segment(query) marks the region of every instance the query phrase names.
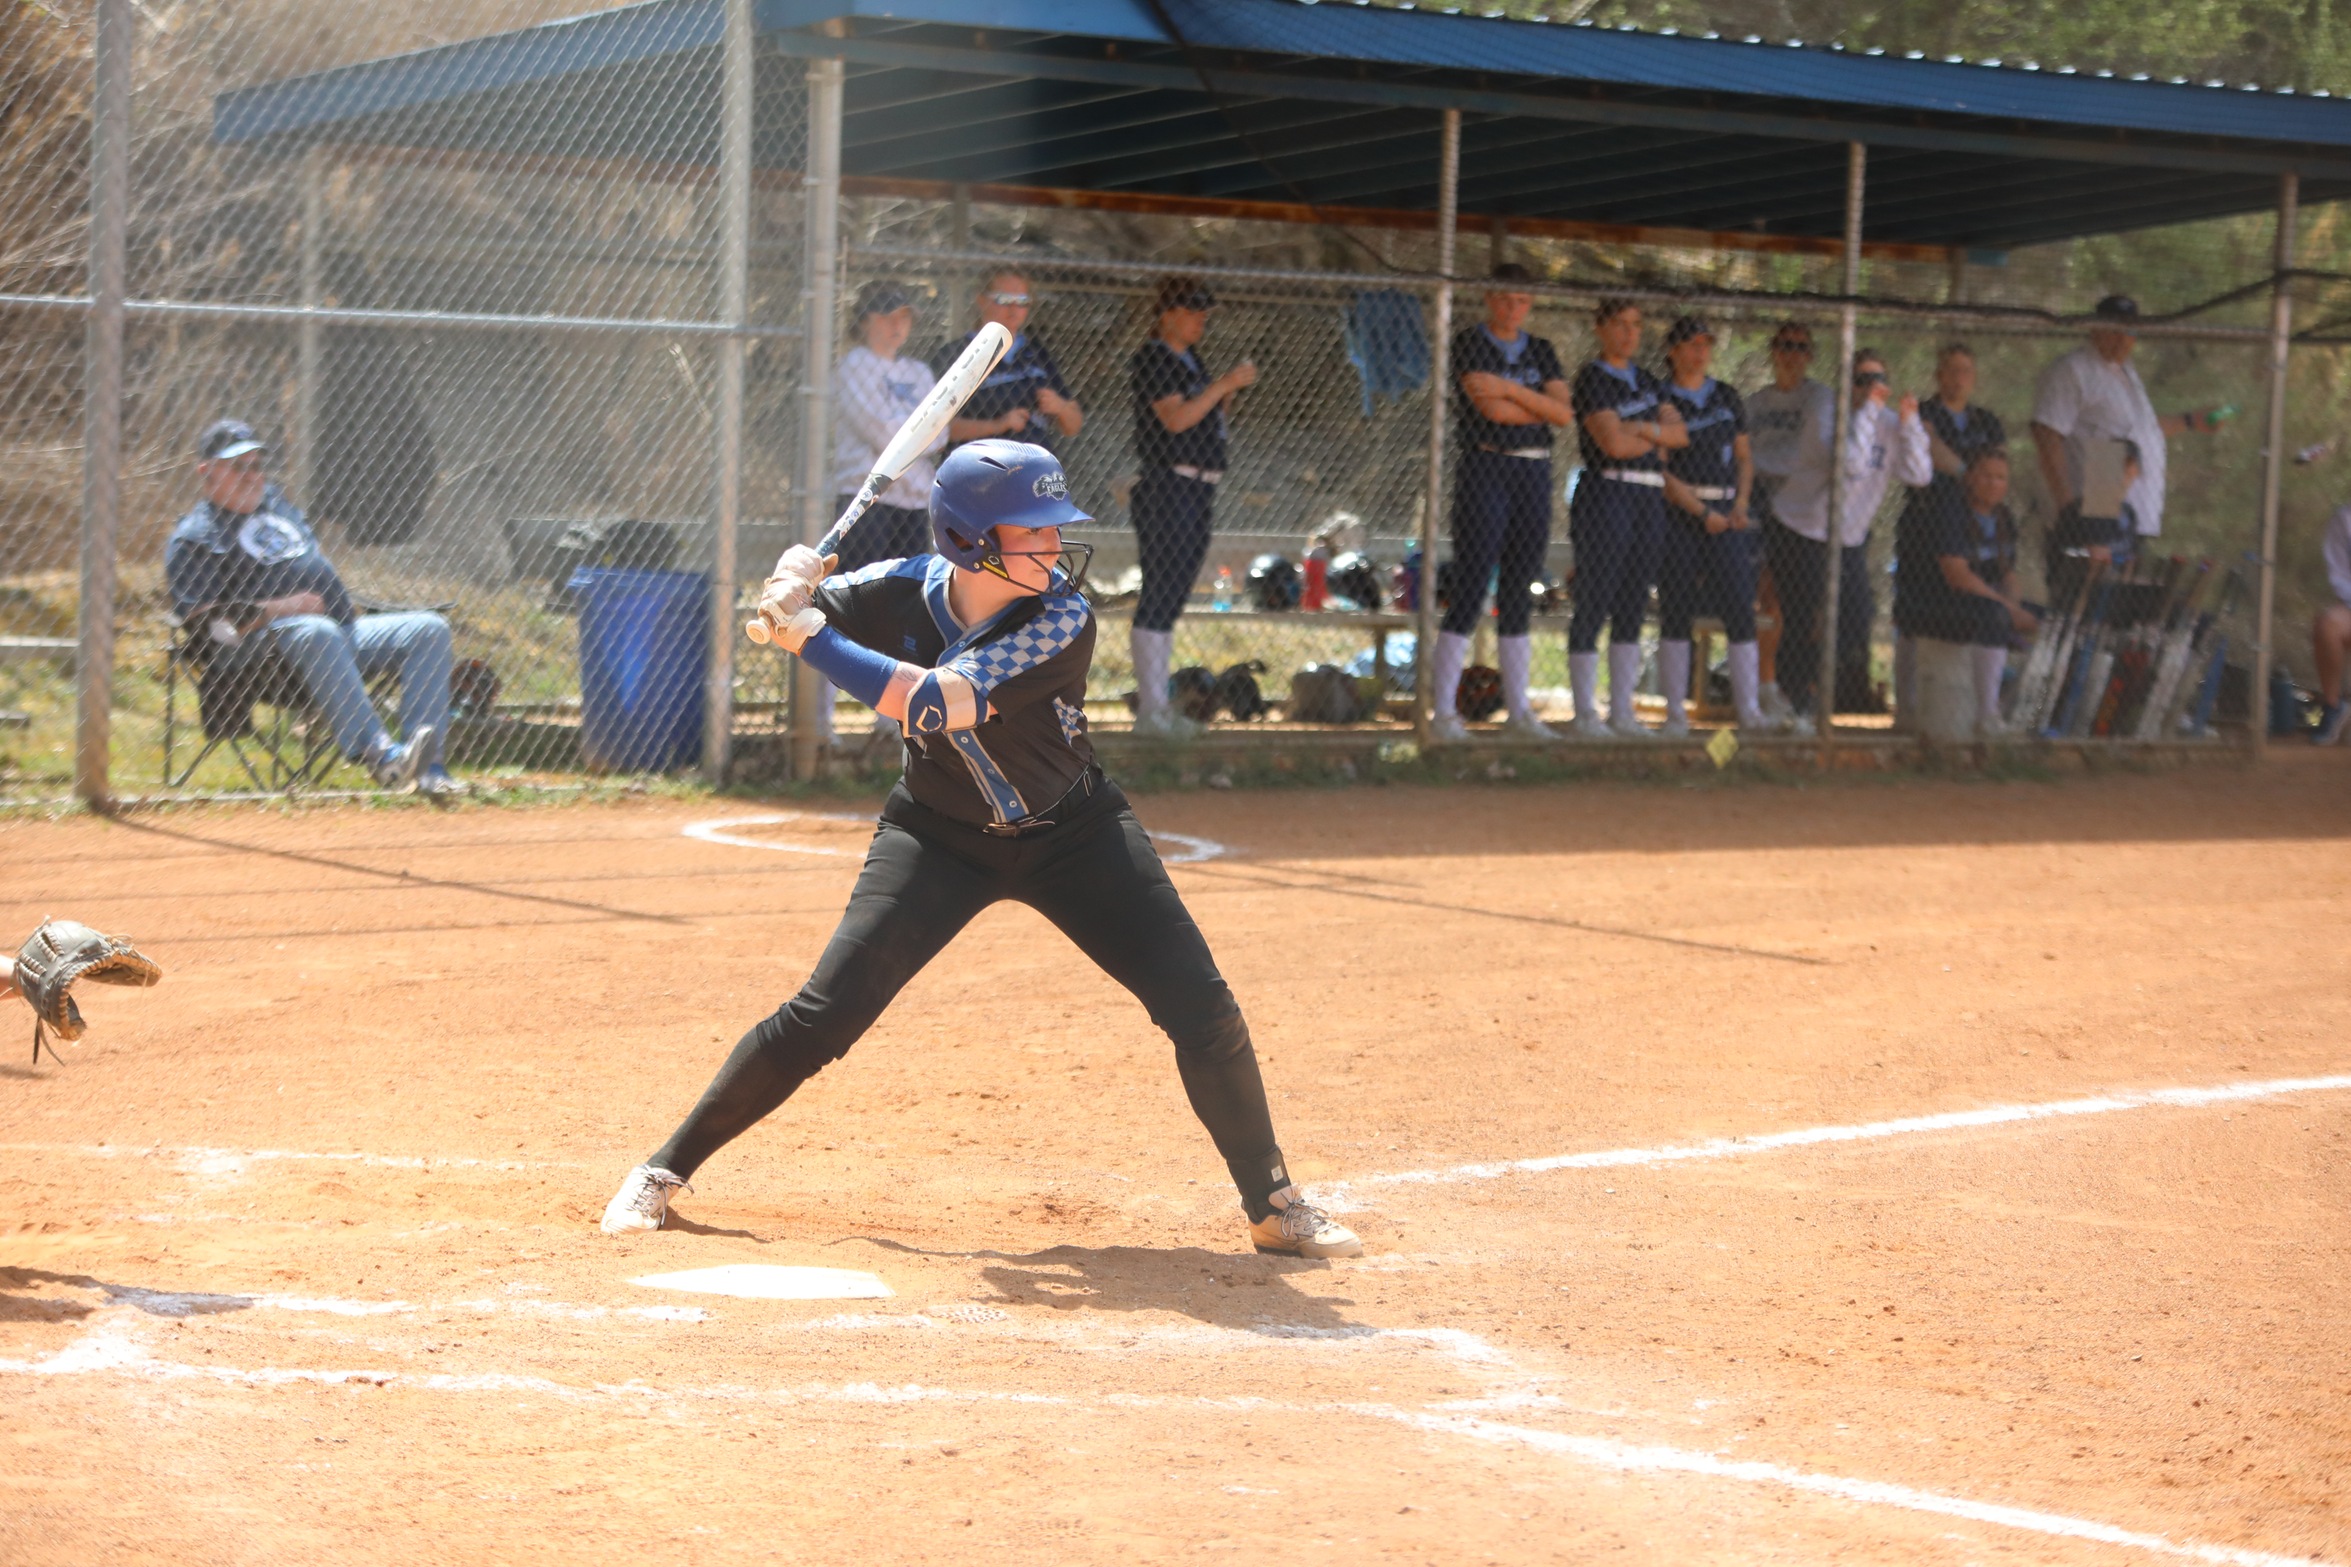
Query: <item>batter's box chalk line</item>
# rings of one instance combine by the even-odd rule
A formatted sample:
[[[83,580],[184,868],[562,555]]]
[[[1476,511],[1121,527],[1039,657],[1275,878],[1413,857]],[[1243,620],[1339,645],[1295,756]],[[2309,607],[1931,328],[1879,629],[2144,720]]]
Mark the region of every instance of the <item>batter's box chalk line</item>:
[[[2201,1108],[2304,1094],[2351,1090],[2351,1073],[2206,1086],[2120,1091],[2093,1097],[1941,1113],[1856,1124],[1824,1126],[1658,1147],[1605,1150],[1455,1166],[1433,1170],[1376,1174],[1314,1188],[1315,1201],[1333,1212],[1363,1211],[1366,1206],[1352,1195],[1363,1188],[1469,1182],[1572,1169],[1604,1169],[1734,1158],[1798,1147],[1872,1141],[1913,1135],[2152,1108]]]
[[[1112,1393],[1076,1397],[1013,1391],[857,1383],[760,1390],[739,1385],[660,1387],[639,1381],[583,1386],[532,1375],[506,1373],[413,1375],[380,1369],[241,1368],[166,1361],[110,1322],[37,1361],[0,1359],[0,1376],[117,1375],[157,1381],[197,1381],[252,1386],[369,1384],[441,1393],[530,1393],[575,1404],[648,1401],[812,1405],[933,1404],[1053,1406],[1104,1417],[1139,1410],[1294,1414],[1317,1420],[1353,1416],[1489,1445],[1508,1445],[1619,1474],[1696,1477],[1957,1519],[2044,1537],[2104,1544],[2159,1557],[2234,1567],[2322,1567],[2316,1560],[2143,1532],[2089,1519],[1932,1492],[1889,1482],[1823,1473],[1709,1452],[1591,1437],[1446,1411],[1460,1405],[1416,1410],[1385,1403],[1293,1404],[1269,1399]],[[1442,1353],[1458,1353],[1458,1345],[1431,1345]]]
[[[871,828],[876,818],[853,813],[789,811],[733,817],[690,823],[681,830],[684,836],[704,842],[785,853],[824,857],[863,859],[865,850],[791,842],[745,835],[736,829],[784,825],[801,821],[839,823]],[[1165,864],[1174,865],[1197,863],[1226,856],[1234,852],[1219,841],[1199,836],[1147,829]]]

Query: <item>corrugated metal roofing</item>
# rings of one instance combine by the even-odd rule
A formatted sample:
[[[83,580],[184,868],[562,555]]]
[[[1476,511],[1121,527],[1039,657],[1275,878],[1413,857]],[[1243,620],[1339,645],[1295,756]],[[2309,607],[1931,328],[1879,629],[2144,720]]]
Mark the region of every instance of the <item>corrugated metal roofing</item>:
[[[1868,231],[1873,238],[1988,249],[2268,207],[2278,170],[2299,170],[2310,202],[2351,195],[2351,100],[2030,68],[1387,8],[1338,0],[1163,0],[1190,48],[1170,40],[1143,0],[757,0],[765,161],[790,159],[789,106],[801,56],[838,52],[852,67],[844,161],[851,174],[1424,210],[1435,203],[1434,109],[1465,110],[1463,209],[1507,215],[1822,236],[1838,231],[1845,140],[1873,146]],[[231,141],[325,139],[552,154],[709,161],[721,0],[651,0],[608,12],[224,94],[214,134]]]

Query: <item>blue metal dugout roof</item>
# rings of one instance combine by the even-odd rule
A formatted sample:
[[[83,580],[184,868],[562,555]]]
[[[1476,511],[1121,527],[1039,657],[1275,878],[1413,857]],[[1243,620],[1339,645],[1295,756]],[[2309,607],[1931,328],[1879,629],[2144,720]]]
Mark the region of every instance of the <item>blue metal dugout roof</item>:
[[[1179,40],[1142,0],[757,0],[760,164],[787,169],[797,161],[800,59],[835,54],[849,63],[843,166],[850,176],[1177,198],[1427,211],[1436,205],[1435,110],[1464,110],[1461,210],[1476,214],[1827,239],[1841,228],[1846,140],[1871,146],[1866,231],[1871,240],[1991,250],[2271,207],[2277,173],[2298,172],[2306,203],[2351,196],[2351,98],[1799,46],[1634,32],[1324,0],[1161,0]],[[292,147],[315,141],[522,155],[712,163],[722,0],[648,0],[610,11],[229,92],[215,103],[215,139]]]

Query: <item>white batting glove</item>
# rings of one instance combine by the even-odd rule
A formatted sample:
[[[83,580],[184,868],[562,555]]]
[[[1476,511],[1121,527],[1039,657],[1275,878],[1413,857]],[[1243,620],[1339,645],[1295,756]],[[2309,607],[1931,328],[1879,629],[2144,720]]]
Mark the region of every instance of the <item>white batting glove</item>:
[[[781,628],[802,610],[811,606],[813,585],[805,580],[791,576],[778,576],[769,578],[764,585],[757,607],[759,613],[772,628]]]
[[[806,642],[826,626],[827,621],[822,611],[811,606],[801,609],[776,629],[773,634],[774,644],[791,653],[797,654]]]
[[[812,548],[803,544],[795,544],[787,549],[778,560],[773,577],[795,579],[813,586],[822,582],[829,573],[834,558],[821,556]]]

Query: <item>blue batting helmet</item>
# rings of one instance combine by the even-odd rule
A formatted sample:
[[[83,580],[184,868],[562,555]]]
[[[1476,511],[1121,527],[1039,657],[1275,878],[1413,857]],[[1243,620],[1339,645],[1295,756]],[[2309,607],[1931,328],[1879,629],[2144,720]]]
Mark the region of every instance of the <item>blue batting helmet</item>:
[[[1069,501],[1066,475],[1056,456],[1038,445],[993,437],[967,443],[950,452],[939,467],[928,507],[935,552],[964,569],[981,569],[996,552],[991,530],[1000,525],[1030,528],[1061,527],[1093,520]]]

